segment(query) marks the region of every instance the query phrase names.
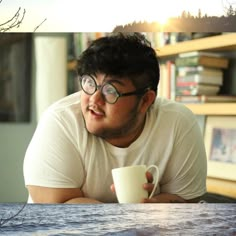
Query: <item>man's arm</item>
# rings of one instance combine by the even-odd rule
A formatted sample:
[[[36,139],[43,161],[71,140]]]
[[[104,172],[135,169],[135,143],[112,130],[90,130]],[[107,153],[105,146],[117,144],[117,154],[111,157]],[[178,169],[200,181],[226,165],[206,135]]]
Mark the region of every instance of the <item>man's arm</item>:
[[[201,199],[201,197],[200,196],[196,198],[187,200],[175,194],[165,193],[161,193],[159,194],[152,197],[154,198],[149,199],[145,199],[144,198],[143,203],[198,203]],[[153,177],[151,173],[149,172],[147,172],[146,175],[147,178],[149,183],[144,184],[144,189],[148,191],[150,194],[152,191],[154,186],[151,182],[153,181]]]
[[[157,195],[150,199],[145,199],[144,198],[143,203],[198,203],[200,201],[200,197],[188,200],[186,200],[178,196],[178,195],[166,193],[161,193]]]
[[[168,193],[161,193],[149,199],[142,199],[144,200],[140,203],[198,203],[201,199],[201,197],[199,197],[192,199],[186,200],[182,198],[177,195]],[[150,183],[147,183],[143,186],[145,190],[146,190],[150,193],[152,192],[154,185]],[[115,195],[115,187],[113,183],[110,188],[111,188],[111,190]],[[147,176],[151,176],[150,172],[149,174],[148,172]]]
[[[52,188],[37,186],[30,185],[28,186],[27,186],[29,193],[34,203],[53,203],[51,204],[58,203],[101,203],[96,200],[87,198],[84,198],[83,192],[78,188]]]

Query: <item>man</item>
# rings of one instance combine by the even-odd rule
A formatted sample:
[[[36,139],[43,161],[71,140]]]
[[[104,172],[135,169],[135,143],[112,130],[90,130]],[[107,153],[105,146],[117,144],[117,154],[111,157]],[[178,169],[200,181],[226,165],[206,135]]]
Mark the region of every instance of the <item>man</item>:
[[[156,53],[141,33],[112,35],[95,40],[81,56],[78,65],[79,82],[83,90],[64,98],[49,107],[42,117],[26,153],[24,164],[24,171],[25,183],[29,191],[29,202],[46,203],[100,203],[108,203],[117,202],[111,172],[112,168],[140,164],[150,165],[154,164],[159,167],[160,175],[158,187],[153,198],[149,199],[143,199],[142,203],[149,202],[198,202],[206,190],[206,156],[202,136],[194,115],[187,108],[180,104],[160,98],[156,98],[159,79],[159,65]],[[149,193],[153,188],[152,183],[147,183],[143,186]],[[151,174],[147,172],[147,179],[151,182],[152,178]]]

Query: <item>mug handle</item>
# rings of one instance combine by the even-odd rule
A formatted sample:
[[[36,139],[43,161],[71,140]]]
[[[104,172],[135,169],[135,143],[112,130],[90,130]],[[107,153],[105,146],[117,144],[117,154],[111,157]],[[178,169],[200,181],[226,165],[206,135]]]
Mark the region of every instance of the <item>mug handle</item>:
[[[159,176],[159,170],[157,166],[155,165],[151,165],[147,167],[146,172],[150,169],[153,168],[155,168],[156,172],[156,173],[155,177],[153,181],[154,185],[154,187],[149,197],[150,198],[152,198],[154,194],[157,187]]]

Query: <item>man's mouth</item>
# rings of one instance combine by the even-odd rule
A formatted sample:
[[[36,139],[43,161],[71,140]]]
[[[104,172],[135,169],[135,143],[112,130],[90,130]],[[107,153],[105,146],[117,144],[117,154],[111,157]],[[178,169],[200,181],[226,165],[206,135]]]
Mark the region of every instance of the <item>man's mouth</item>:
[[[91,114],[95,116],[100,117],[105,115],[105,113],[99,109],[95,108],[92,106],[88,106],[87,110],[90,112],[91,112]]]

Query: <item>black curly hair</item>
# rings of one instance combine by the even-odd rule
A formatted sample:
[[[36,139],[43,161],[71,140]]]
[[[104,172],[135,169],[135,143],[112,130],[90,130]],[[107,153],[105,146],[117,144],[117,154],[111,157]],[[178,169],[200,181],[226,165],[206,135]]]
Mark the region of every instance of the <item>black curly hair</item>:
[[[94,40],[90,45],[81,55],[78,60],[78,73],[80,76],[85,74],[94,75],[99,72],[104,74],[122,79],[130,79],[137,89],[149,87],[156,92],[159,81],[159,77],[160,75],[158,58],[155,51],[151,46],[150,42],[146,39],[144,35],[140,33],[117,33]]]

